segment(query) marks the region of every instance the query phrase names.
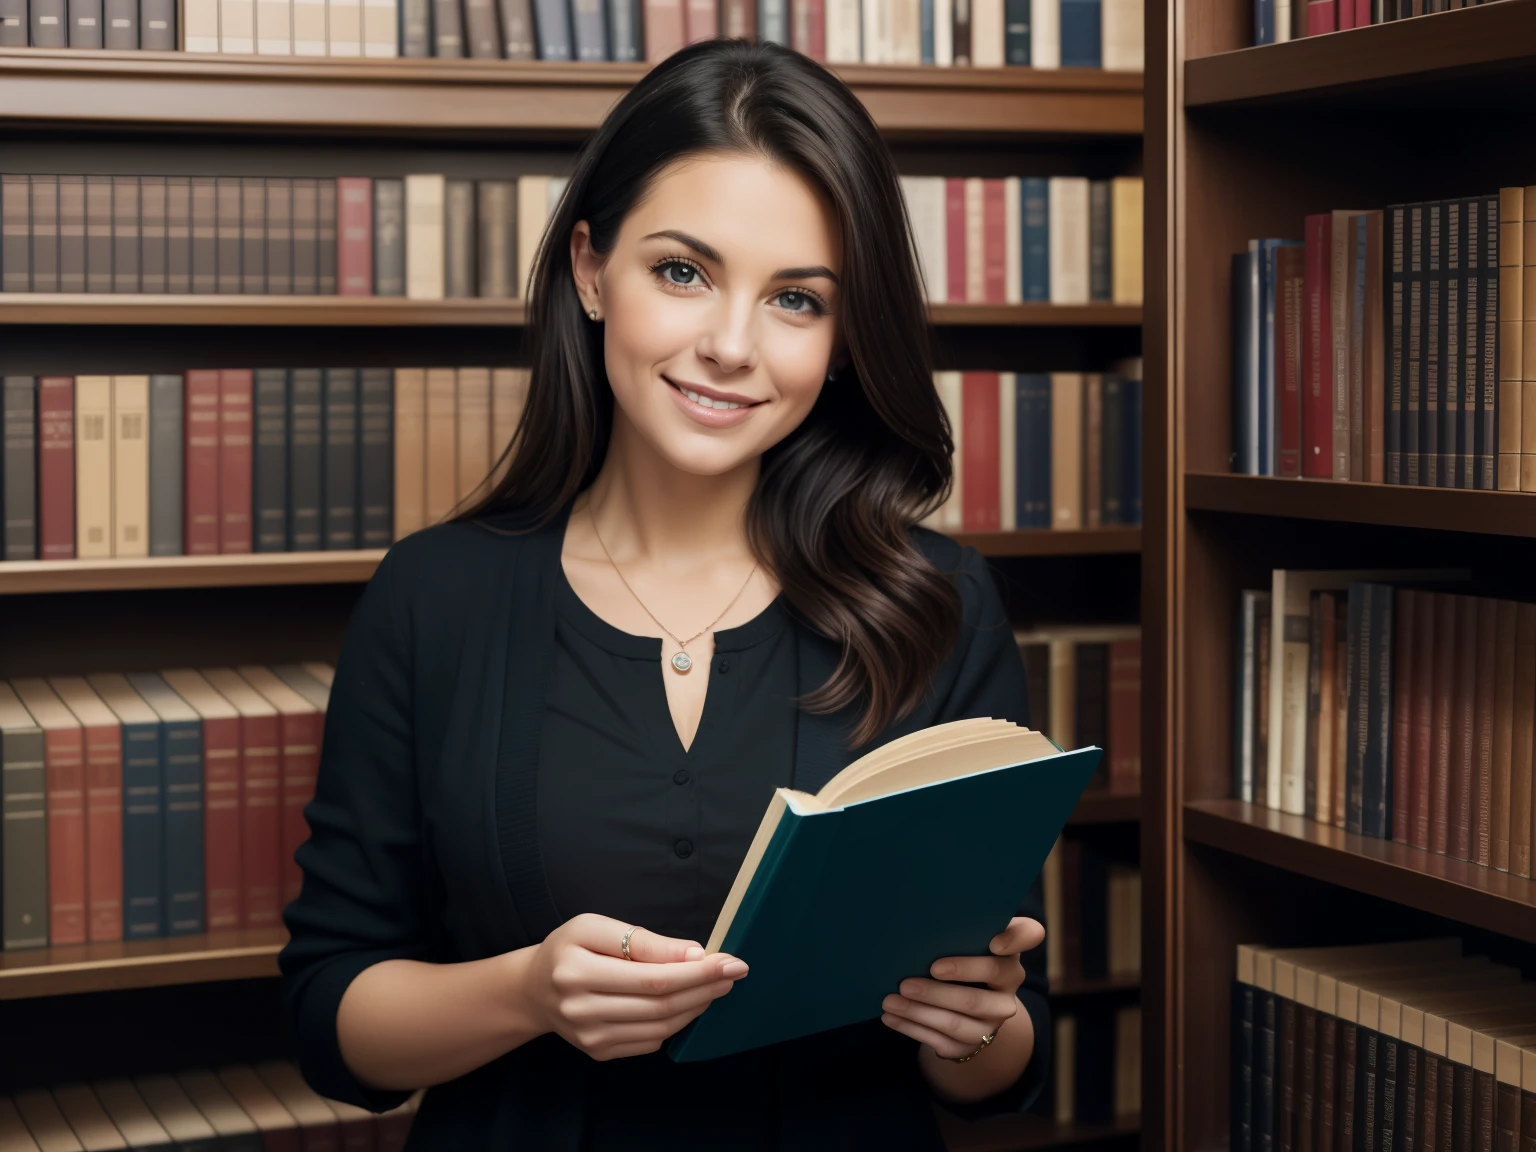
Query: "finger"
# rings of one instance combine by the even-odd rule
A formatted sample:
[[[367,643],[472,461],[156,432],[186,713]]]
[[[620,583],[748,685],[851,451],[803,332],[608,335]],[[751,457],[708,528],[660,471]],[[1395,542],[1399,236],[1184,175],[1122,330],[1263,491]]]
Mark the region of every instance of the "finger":
[[[887,998],[888,1002],[894,999],[932,1005],[978,1019],[1007,1019],[1017,1010],[1017,996],[1012,992],[1004,992],[914,978],[902,981],[897,996]]]
[[[990,951],[997,955],[1014,955],[1032,950],[1043,942],[1045,937],[1045,928],[1039,921],[1025,917],[1014,917],[1004,931],[996,936],[990,943]]]
[[[629,953],[632,960],[650,963],[669,963],[704,959],[704,949],[697,942],[671,938],[613,918],[593,914],[577,918],[577,941],[589,950],[606,956],[623,957],[622,945],[625,934],[632,928]]]
[[[912,1020],[890,1014],[881,1016],[882,1023],[903,1035],[931,1047],[938,1055],[951,1059],[972,1054],[980,1042],[979,1035],[975,1043],[963,1044],[944,1034]]]
[[[579,1021],[606,1021],[621,1022],[652,1021],[703,1007],[727,993],[735,984],[730,980],[718,980],[711,983],[658,997],[594,994],[578,997],[563,1007],[563,1014],[569,1019]]]
[[[1015,988],[1023,981],[1023,970],[1017,957],[1012,955],[1001,957],[976,956],[968,957],[947,957],[935,962],[930,969],[931,975],[938,980],[984,984],[994,988]]]
[[[576,1035],[588,1051],[614,1056],[613,1049],[630,1049],[634,1052],[653,1050],[657,1044],[664,1041],[680,1030],[702,1013],[703,1007],[679,1013],[660,1020],[607,1024],[580,1031]]]
[[[664,996],[724,979],[739,979],[747,973],[747,966],[737,958],[721,953],[696,961],[642,964],[590,954],[586,959],[586,968],[580,975],[580,986],[590,991],[614,994],[651,997]]]

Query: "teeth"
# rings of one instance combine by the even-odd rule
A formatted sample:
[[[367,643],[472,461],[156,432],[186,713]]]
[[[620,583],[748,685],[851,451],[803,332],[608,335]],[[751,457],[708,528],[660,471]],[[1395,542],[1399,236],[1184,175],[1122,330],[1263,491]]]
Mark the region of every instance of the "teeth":
[[[692,401],[706,407],[723,410],[733,410],[745,406],[741,404],[723,400],[716,400],[705,397],[698,393],[685,388],[679,388],[681,392]]]

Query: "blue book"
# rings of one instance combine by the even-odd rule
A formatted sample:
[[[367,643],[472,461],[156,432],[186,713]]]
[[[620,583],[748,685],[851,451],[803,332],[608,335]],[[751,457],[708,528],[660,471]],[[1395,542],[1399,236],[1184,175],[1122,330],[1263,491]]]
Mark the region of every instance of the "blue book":
[[[1278,418],[1276,408],[1277,389],[1274,377],[1276,326],[1277,266],[1276,253],[1279,248],[1299,245],[1293,241],[1274,239],[1259,240],[1261,278],[1259,284],[1260,295],[1258,368],[1261,441],[1259,448],[1259,475],[1273,476],[1278,474]]]
[[[165,904],[163,899],[164,809],[161,720],[120,674],[89,675],[87,682],[120,722],[123,802],[122,821],[123,930],[125,939],[155,938],[166,934]]]
[[[156,674],[129,674],[128,682],[160,720],[165,804],[163,852],[164,866],[163,907],[166,913],[167,935],[174,936],[205,932],[204,865],[204,813],[202,727],[197,713]]]
[[[539,60],[569,61],[573,59],[573,41],[568,0],[534,0],[534,13]]]
[[[1050,376],[1042,373],[1017,373],[1015,411],[1016,429],[1015,444],[1016,466],[1016,528],[1050,528]]]
[[[1005,0],[1005,27],[1004,31],[1005,63],[1011,66],[1031,66],[1031,31],[1030,18],[1031,0]]]
[[[1080,67],[1101,68],[1101,0],[1060,0],[1060,66],[1065,67]]]
[[[607,0],[608,38],[613,60],[621,62],[633,62],[643,59],[641,32],[642,25],[641,0]]]
[[[1232,255],[1232,279],[1233,429],[1231,470],[1239,474],[1260,475],[1261,407],[1259,396],[1259,339],[1261,296],[1260,289],[1260,261],[1257,241],[1250,241],[1247,251]]]
[[[1253,7],[1255,36],[1254,45],[1266,45],[1275,43],[1275,0],[1253,0]]]
[[[605,61],[610,59],[607,22],[602,0],[572,0],[572,27],[575,58],[581,61]]]
[[[934,0],[920,0],[920,62],[924,65],[934,65],[936,61],[935,52],[935,25]]]
[[[788,0],[758,0],[758,35],[760,40],[777,43],[786,46],[790,44]]]
[[[951,955],[987,955],[989,939],[1005,927],[1028,892],[1103,754],[1097,747],[1063,753],[1043,735],[1000,720],[966,720],[913,733],[883,746],[841,771],[814,796],[781,788],[774,795],[705,949],[726,952],[747,962],[751,973],[671,1041],[667,1052],[678,1062],[707,1060],[879,1017],[884,998],[906,977],[925,974],[935,959]]]
[[[1027,177],[1021,180],[1022,297],[1024,301],[1050,302],[1049,254],[1049,182],[1047,178]]]

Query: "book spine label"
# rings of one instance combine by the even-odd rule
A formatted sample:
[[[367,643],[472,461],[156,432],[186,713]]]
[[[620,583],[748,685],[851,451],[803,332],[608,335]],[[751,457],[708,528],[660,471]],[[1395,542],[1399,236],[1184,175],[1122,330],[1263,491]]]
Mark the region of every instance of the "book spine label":
[[[163,724],[163,751],[165,798],[165,878],[164,901],[168,934],[174,936],[205,932],[204,893],[204,818],[203,727],[198,721],[182,721]],[[231,919],[238,924],[238,908]]]
[[[44,947],[50,942],[48,875],[49,856],[44,733],[39,729],[14,728],[0,731],[0,820],[4,821],[5,836],[0,839],[0,946],[6,951]]]
[[[38,391],[39,450],[37,463],[39,539],[38,559],[46,560],[74,559],[76,550],[75,507],[75,445],[74,378],[65,376],[40,377]]]
[[[46,798],[48,859],[49,939],[50,945],[81,944],[87,941],[87,867],[85,787],[86,783],[84,735],[80,728],[46,730],[45,734],[47,794]]]
[[[277,716],[241,716],[241,842],[244,886],[244,928],[274,928],[280,924],[281,871],[280,736]]]
[[[154,51],[175,51],[178,45],[178,33],[176,15],[176,5],[170,0],[141,0],[140,6],[141,14],[140,40],[142,49]]]
[[[343,177],[336,180],[339,211],[340,240],[337,257],[338,291],[341,296],[370,296],[373,292],[372,242],[373,238],[372,211],[372,181],[366,177]]]
[[[181,555],[183,546],[183,493],[184,397],[183,378],[179,375],[153,375],[149,383],[149,552],[151,556]]]
[[[393,374],[390,369],[371,368],[361,370],[360,400],[359,497],[359,546],[363,548],[386,548],[393,540],[394,447],[393,442]]]
[[[253,453],[254,551],[259,552],[281,552],[287,549],[287,475],[288,415],[287,372],[283,369],[256,369],[254,377],[254,446]]]
[[[38,555],[37,494],[37,386],[32,376],[5,376],[3,380],[3,396],[0,401],[0,456],[4,462],[0,470],[0,491],[3,495],[0,511],[3,515],[3,549],[0,554],[6,560],[34,560]]]
[[[1329,281],[1332,221],[1327,213],[1306,217],[1304,287],[1306,312],[1304,317],[1302,410],[1302,476],[1330,478],[1332,473],[1333,391],[1333,367]]]
[[[99,49],[103,48],[103,9],[102,0],[67,0],[69,20],[69,48]]]
[[[164,803],[161,732],[159,723],[124,723],[121,729],[122,787],[123,931],[124,939],[155,938],[165,934],[162,888],[164,829]]]
[[[32,0],[29,6],[30,42],[32,47],[62,48],[67,46],[68,31],[64,0]]]
[[[220,482],[222,471],[220,464],[220,375],[218,371],[193,370],[186,373],[184,423],[185,432],[184,513],[185,539],[183,551],[185,555],[208,555],[220,552]]]
[[[402,180],[380,178],[373,181],[374,200],[373,207],[374,238],[373,242],[374,294],[381,296],[405,296],[405,245],[404,184]],[[505,295],[516,295],[510,289]]]
[[[226,370],[219,372],[219,551],[223,553],[248,553],[252,551],[252,427],[253,383],[251,370]]]
[[[358,373],[356,369],[326,369],[325,374],[324,428],[324,500],[323,547],[328,550],[356,549],[357,545],[357,465]]]
[[[293,369],[290,377],[288,518],[290,535],[288,547],[289,551],[313,551],[322,548],[321,521],[323,418],[322,373],[320,369]]]

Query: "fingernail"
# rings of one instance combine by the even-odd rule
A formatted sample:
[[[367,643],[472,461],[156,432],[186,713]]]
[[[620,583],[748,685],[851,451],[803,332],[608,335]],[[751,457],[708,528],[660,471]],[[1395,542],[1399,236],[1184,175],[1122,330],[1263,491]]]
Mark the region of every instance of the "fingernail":
[[[732,959],[724,964],[721,969],[721,975],[728,978],[736,978],[744,975],[749,971],[748,966],[745,962],[738,959]]]
[[[704,949],[697,945],[690,945],[685,951],[685,955],[684,959],[688,961],[695,961],[703,959],[705,955]]]
[[[940,978],[949,976],[953,974],[955,970],[955,965],[949,962],[942,961],[934,964],[932,971],[933,975]]]

